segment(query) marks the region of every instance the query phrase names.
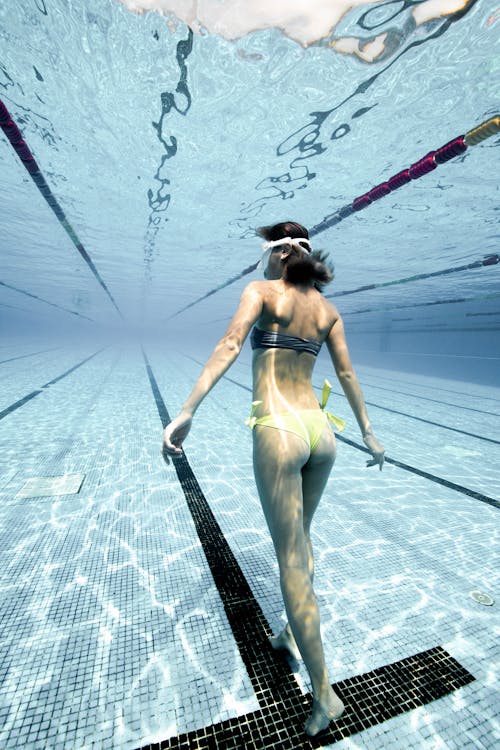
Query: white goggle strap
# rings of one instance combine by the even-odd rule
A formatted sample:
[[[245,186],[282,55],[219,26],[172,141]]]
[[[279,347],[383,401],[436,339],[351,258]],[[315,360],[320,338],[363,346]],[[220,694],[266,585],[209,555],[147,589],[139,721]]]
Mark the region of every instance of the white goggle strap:
[[[311,246],[310,241],[306,238],[293,238],[287,237],[277,240],[263,243],[262,246],[263,252],[262,257],[257,267],[258,269],[266,267],[273,249],[275,247],[289,244],[309,253],[311,252]],[[304,248],[300,243],[307,243],[308,248]]]

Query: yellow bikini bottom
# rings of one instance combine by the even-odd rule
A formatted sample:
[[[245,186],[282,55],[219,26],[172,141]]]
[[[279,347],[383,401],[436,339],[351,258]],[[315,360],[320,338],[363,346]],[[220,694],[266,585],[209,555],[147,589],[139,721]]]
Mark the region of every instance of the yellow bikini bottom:
[[[252,401],[252,411],[245,423],[252,429],[257,425],[266,426],[295,434],[304,440],[312,453],[318,444],[329,419],[340,432],[346,425],[345,421],[325,410],[331,389],[330,383],[325,379],[320,409],[314,409],[300,410],[278,414],[272,414],[256,417],[255,412],[262,401]]]

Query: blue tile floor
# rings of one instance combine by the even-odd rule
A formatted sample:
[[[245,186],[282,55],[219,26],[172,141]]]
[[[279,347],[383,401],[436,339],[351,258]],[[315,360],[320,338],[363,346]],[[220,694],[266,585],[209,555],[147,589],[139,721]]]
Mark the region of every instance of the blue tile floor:
[[[2,349],[0,411],[0,597],[1,637],[0,747],[10,750],[134,750],[258,711],[260,704],[213,577],[174,465],[160,456],[161,422],[141,351],[132,347],[56,348],[23,342]],[[325,359],[319,358],[314,380],[319,389],[326,375],[335,386],[333,410],[349,422],[338,443],[337,461],[315,520],[313,537],[316,559],[315,586],[320,606],[326,655],[333,681],[345,680],[440,645],[476,679],[444,696],[337,741],[334,747],[385,750],[400,748],[494,748],[500,741],[498,697],[500,569],[498,557],[500,474],[499,436],[500,390],[464,383],[366,367],[357,367],[374,428],[394,463],[387,463],[382,473],[367,468],[355,422]],[[250,352],[246,351],[201,407],[186,445],[186,456],[206,500],[272,631],[284,623],[276,561],[253,482],[250,433],[244,424],[250,405]],[[190,356],[151,345],[144,347],[161,396],[173,417],[201,369]],[[85,477],[79,492],[60,496],[18,497],[28,480],[79,474]],[[303,694],[311,689],[303,666],[292,679]],[[495,604],[486,607],[470,597],[475,589],[490,595]]]

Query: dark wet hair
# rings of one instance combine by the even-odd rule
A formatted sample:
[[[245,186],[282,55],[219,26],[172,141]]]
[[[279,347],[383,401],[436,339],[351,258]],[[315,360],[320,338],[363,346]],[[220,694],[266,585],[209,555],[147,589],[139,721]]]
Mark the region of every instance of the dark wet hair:
[[[316,288],[320,290],[334,278],[333,265],[327,260],[328,255],[321,251],[313,251],[308,254],[309,246],[304,242],[304,250],[307,252],[301,253],[294,245],[288,258],[283,262],[285,266],[285,279],[293,284],[313,283]],[[257,234],[267,241],[274,241],[288,237],[298,239],[303,238],[310,239],[307,229],[298,223],[289,221],[257,228]]]

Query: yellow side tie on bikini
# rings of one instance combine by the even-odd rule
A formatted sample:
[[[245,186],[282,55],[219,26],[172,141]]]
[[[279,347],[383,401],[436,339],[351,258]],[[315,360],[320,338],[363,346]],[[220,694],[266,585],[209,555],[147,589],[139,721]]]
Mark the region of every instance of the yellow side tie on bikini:
[[[249,416],[245,421],[245,424],[249,426],[251,430],[252,429],[253,429],[258,418],[255,415],[256,408],[263,402],[258,400],[257,401],[253,401],[252,404],[251,412]]]
[[[342,419],[335,415],[325,409],[332,389],[331,385],[327,379],[325,379],[322,391],[322,397],[320,405],[323,412],[326,414],[328,419],[334,424],[338,431],[342,431],[346,427],[346,422]]]
[[[330,412],[325,408],[327,404],[332,388],[331,384],[325,379],[322,391],[322,397],[320,405],[321,409],[326,415],[329,420],[333,423],[338,431],[342,431],[346,425],[345,421]],[[253,429],[258,419],[255,415],[257,408],[262,402],[258,400],[252,402],[252,406],[250,416],[245,420],[245,424],[249,426],[250,429]]]

